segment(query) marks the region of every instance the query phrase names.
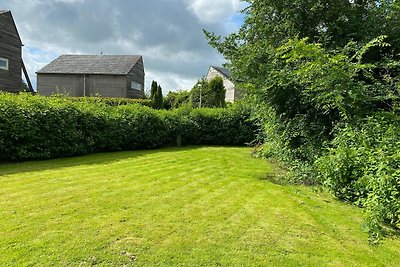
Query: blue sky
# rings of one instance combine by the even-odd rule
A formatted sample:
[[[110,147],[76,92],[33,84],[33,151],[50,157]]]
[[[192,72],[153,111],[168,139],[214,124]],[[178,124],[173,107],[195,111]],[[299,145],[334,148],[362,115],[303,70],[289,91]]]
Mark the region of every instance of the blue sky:
[[[146,90],[150,85],[152,80],[158,81],[161,85],[165,94],[172,90],[190,89],[199,78],[206,74],[210,65],[221,65],[224,61],[223,57],[207,44],[202,31],[206,29],[224,35],[237,30],[243,21],[243,16],[237,13],[245,6],[240,0],[117,0],[110,1],[105,0],[10,0],[1,4],[0,9],[11,10],[24,45],[23,57],[32,81],[36,88],[36,71],[62,54],[130,54],[143,55],[146,75]]]

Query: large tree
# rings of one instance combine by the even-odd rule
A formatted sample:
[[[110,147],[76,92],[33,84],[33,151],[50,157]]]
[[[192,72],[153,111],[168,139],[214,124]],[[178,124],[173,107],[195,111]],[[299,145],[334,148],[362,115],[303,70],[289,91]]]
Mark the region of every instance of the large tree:
[[[211,44],[219,50],[232,65],[233,74],[243,81],[258,82],[262,76],[266,79],[270,64],[273,59],[273,50],[282,45],[290,39],[297,38],[308,38],[310,43],[320,43],[322,47],[330,51],[345,47],[351,41],[356,43],[360,46],[381,35],[387,35],[387,42],[391,44],[391,48],[386,48],[384,55],[388,57],[398,57],[400,49],[400,4],[398,0],[301,0],[247,0],[249,6],[244,10],[245,20],[239,31],[224,37],[218,36],[206,31],[206,34]]]
[[[332,130],[342,118],[364,109],[371,110],[375,108],[391,106],[394,99],[398,98],[399,92],[398,88],[400,68],[398,62],[400,55],[400,1],[383,0],[379,1],[373,0],[248,0],[248,7],[244,10],[245,20],[239,31],[224,37],[205,32],[210,43],[222,53],[229,63],[235,79],[243,82],[242,87],[246,88],[255,101],[254,106],[263,106],[263,110],[268,110],[267,115],[260,114],[261,119],[267,120],[264,125],[271,126],[271,121],[277,122],[270,128],[269,137],[276,135],[287,149],[296,158],[313,160],[312,156],[324,143],[332,138]]]

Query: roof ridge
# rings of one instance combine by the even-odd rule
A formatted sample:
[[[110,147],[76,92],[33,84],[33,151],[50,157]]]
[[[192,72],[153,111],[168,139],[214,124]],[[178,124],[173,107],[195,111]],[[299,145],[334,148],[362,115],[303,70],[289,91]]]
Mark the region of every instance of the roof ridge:
[[[228,78],[231,78],[231,71],[227,68],[216,66],[209,66],[213,68],[217,71],[224,76]]]
[[[36,72],[36,73],[81,74],[100,74],[123,75],[127,74],[143,57],[140,55],[94,55],[66,54],[60,56]]]
[[[59,56],[85,56],[89,57],[94,56],[113,57],[113,56],[118,57],[140,57],[143,55],[134,55],[124,54],[126,55],[121,54],[115,55],[105,54],[101,55],[97,54],[62,54]]]

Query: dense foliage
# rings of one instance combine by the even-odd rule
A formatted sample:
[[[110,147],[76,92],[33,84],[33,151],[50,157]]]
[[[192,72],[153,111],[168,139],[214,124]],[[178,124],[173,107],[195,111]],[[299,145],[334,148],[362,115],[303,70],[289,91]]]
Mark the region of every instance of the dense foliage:
[[[255,128],[254,124],[249,120],[250,114],[249,110],[239,105],[226,109],[179,109],[172,111],[159,111],[139,105],[124,105],[114,106],[106,104],[101,101],[78,101],[63,97],[44,97],[25,94],[20,95],[0,94],[0,160],[14,160],[41,159],[82,154],[100,151],[111,151],[154,148],[175,143],[178,136],[182,139],[183,144],[243,145],[254,138]]]
[[[158,85],[157,90],[152,100],[153,102],[153,108],[158,109],[162,109],[163,107],[163,98],[162,89],[160,85]]]
[[[221,77],[216,77],[208,82],[205,77],[203,77],[197,81],[197,82],[190,91],[183,91],[169,92],[167,96],[164,100],[164,109],[174,109],[186,106],[186,107],[201,108],[222,108],[226,106],[225,100],[225,96],[226,90],[224,86],[224,83]]]
[[[71,97],[60,95],[55,96],[58,97],[68,98],[70,101],[79,102],[101,103],[111,106],[118,106],[125,105],[138,104],[149,107],[153,107],[153,102],[149,99],[138,99],[120,98],[100,97]]]
[[[158,85],[156,81],[153,80],[151,84],[150,96],[148,97],[152,100],[153,100],[156,94],[158,89]]]
[[[209,81],[208,82],[205,78],[199,79],[191,91],[191,100],[193,107],[207,107],[211,108],[218,107],[225,107],[225,96],[226,90],[223,84],[223,81],[221,77],[218,76]]]
[[[247,144],[254,140],[257,127],[251,119],[250,121],[250,109],[244,105],[239,103],[228,108],[212,108],[190,109],[179,109],[174,111],[174,113],[181,121],[180,125],[184,143],[199,145],[203,144],[214,145],[230,145]]]
[[[189,91],[170,91],[167,95],[164,102],[164,108],[169,109],[175,109],[180,107],[183,105],[190,105],[191,101],[191,92]]]
[[[152,81],[150,94],[149,98],[152,102],[152,107],[156,109],[162,109],[163,107],[163,98],[162,89],[160,85],[155,81]]]
[[[167,96],[164,100],[164,109],[175,109],[180,107],[187,106],[195,108],[222,108],[226,106],[225,100],[225,96],[226,90],[223,83],[223,79],[217,76],[209,81],[204,77],[198,80],[197,82],[190,91],[183,91],[169,92]]]
[[[382,232],[381,222],[383,221],[389,225],[400,228],[400,149],[400,116],[387,113],[381,113],[348,124],[340,128],[328,153],[315,162],[322,182],[334,195],[343,200],[353,202],[362,207],[366,207],[368,214],[368,226],[374,240],[378,240]]]
[[[211,45],[217,48],[229,61],[235,79],[244,82],[241,86],[246,89],[255,109],[254,113],[263,129],[261,153],[265,156],[274,156],[289,163],[298,179],[309,181],[321,182],[338,197],[366,207],[369,215],[368,220],[372,237],[379,237],[383,222],[393,227],[400,227],[400,206],[398,200],[400,179],[396,171],[395,160],[397,156],[393,148],[399,148],[399,136],[393,132],[397,126],[400,88],[400,2],[393,0],[342,0],[336,1],[280,0],[249,0],[244,23],[238,32],[222,37],[206,32]]]

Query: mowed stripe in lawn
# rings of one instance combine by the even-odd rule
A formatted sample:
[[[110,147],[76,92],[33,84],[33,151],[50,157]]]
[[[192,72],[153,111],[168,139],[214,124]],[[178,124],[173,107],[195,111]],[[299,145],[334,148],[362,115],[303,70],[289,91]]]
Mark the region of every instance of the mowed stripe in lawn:
[[[390,237],[377,247],[368,246],[366,234],[361,230],[363,215],[361,210],[336,201],[326,194],[314,192],[311,188],[278,185],[259,179],[274,171],[273,167],[265,160],[251,158],[250,149],[229,147],[189,147],[185,148],[169,148],[157,150],[98,154],[79,157],[0,166],[0,265],[10,266],[33,265],[116,265],[251,266],[279,265],[334,266],[353,266],[400,265],[400,241]]]

